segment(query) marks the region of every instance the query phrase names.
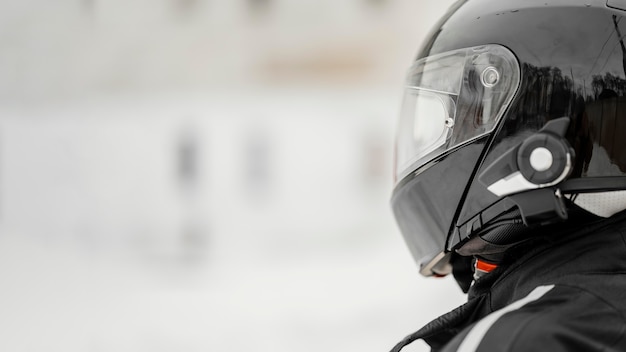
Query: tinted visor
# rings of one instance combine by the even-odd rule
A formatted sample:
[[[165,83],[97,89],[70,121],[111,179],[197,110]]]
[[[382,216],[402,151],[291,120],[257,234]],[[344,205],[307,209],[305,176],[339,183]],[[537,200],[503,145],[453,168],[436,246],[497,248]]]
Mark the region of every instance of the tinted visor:
[[[467,185],[471,180],[475,166],[479,162],[487,137],[482,137],[459,149],[434,160],[434,166],[426,168],[416,176],[408,176],[395,188],[391,203],[395,218],[407,245],[422,274],[427,276],[435,274],[440,275],[446,275],[450,268],[439,262],[443,257],[447,243],[451,225],[455,220],[456,210],[462,199]]]
[[[480,159],[487,136],[495,129],[513,98],[520,82],[520,68],[515,56],[507,49],[498,45],[487,45],[448,52],[418,60],[409,71],[396,139],[396,163],[395,176],[398,183],[392,201],[394,214],[409,248],[424,275],[446,274],[445,264],[438,263],[443,259],[448,236],[464,192]]]

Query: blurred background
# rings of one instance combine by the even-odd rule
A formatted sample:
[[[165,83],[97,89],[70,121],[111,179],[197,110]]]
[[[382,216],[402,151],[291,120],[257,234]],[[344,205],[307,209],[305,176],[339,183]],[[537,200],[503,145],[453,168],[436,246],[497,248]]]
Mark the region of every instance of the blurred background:
[[[387,351],[404,336],[465,300],[452,279],[422,279],[405,246],[390,211],[393,136],[405,73],[425,35],[453,0],[289,0],[8,0],[0,4],[0,351],[154,351]],[[425,345],[417,343],[406,351],[425,351]]]

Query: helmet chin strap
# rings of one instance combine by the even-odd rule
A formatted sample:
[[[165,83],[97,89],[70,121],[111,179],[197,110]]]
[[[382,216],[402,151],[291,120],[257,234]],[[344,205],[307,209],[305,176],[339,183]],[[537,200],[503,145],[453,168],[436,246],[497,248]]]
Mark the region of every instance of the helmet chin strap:
[[[512,216],[515,218],[507,221],[503,221],[498,224],[493,226],[472,238],[455,252],[462,256],[474,256],[473,267],[473,280],[477,280],[488,273],[496,269],[502,260],[507,250],[531,238],[531,234],[532,228],[526,226],[521,219],[521,215],[518,209],[504,216],[508,218]]]
[[[495,265],[500,262],[505,251],[514,246],[530,238],[529,233],[533,228],[526,226],[522,220],[522,216],[519,209],[515,209],[510,212],[501,216],[493,221],[493,224],[487,226],[456,251],[459,255],[466,256],[475,256]]]
[[[571,230],[600,219],[602,215],[613,214],[626,209],[626,191],[586,194],[581,199],[589,204],[593,204],[592,199],[600,205],[605,199],[605,193],[614,193],[612,197],[614,208],[598,209],[608,211],[603,214],[598,214],[578,205],[574,200],[564,200],[563,205],[570,216],[557,222],[535,223],[528,223],[524,217],[523,210],[515,208],[499,216],[491,221],[462,246],[455,251],[459,256],[474,257],[474,268],[473,279],[477,279],[496,268],[503,260],[508,250],[531,239],[543,236],[559,236],[559,233],[566,233]]]

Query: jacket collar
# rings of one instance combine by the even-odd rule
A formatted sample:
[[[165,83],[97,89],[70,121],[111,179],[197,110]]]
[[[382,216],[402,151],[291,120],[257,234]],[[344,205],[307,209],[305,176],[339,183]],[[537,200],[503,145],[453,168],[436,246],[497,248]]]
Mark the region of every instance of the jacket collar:
[[[626,262],[622,259],[626,253],[626,211],[607,219],[591,223],[577,229],[543,234],[523,243],[509,251],[500,267],[477,281],[469,290],[468,302],[434,320],[416,332],[408,336],[394,347],[391,352],[398,352],[405,346],[418,339],[423,339],[435,350],[440,349],[463,329],[487,315],[525,296],[537,286],[554,283],[572,274],[626,271]]]

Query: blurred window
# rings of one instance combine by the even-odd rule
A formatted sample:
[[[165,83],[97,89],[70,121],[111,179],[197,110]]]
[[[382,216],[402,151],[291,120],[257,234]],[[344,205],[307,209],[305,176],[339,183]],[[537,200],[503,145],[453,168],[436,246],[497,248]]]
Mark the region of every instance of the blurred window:
[[[257,14],[266,13],[269,9],[271,5],[271,0],[247,0],[249,9],[251,13]]]

